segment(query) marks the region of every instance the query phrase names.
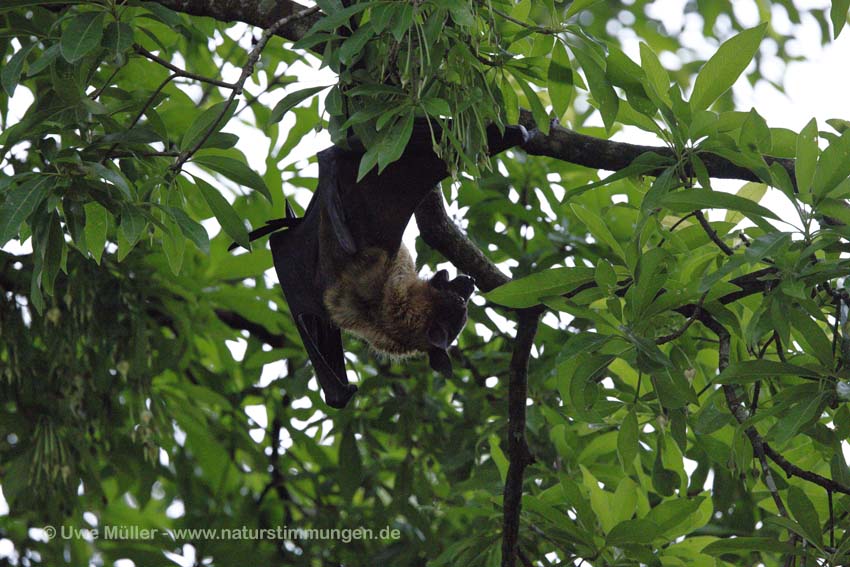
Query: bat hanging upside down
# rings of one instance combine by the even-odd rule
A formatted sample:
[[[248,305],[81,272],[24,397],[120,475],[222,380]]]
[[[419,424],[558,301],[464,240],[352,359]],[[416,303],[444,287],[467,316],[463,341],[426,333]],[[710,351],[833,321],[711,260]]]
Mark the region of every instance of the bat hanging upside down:
[[[356,179],[363,148],[344,149],[335,145],[318,153],[318,186],[303,217],[297,219],[287,202],[286,218],[272,221],[251,233],[251,240],[271,233],[270,245],[280,284],[329,406],[342,409],[358,389],[347,381],[340,328],[365,340],[375,351],[399,358],[427,352],[431,368],[450,376],[452,369],[448,348],[466,323],[468,300],[475,286],[471,277],[461,275],[449,281],[447,271],[441,270],[429,280],[421,280],[401,236],[420,201],[448,174],[445,163],[433,153],[429,128],[425,120],[416,122],[411,139],[401,158],[387,167],[379,176],[374,169],[358,183]],[[522,126],[508,126],[503,133],[495,127],[488,128],[488,150],[493,154],[527,141],[528,134]]]

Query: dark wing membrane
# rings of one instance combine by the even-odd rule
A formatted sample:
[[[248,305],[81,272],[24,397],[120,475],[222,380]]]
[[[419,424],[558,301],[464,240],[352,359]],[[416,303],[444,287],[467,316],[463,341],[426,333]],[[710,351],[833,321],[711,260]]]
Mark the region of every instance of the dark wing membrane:
[[[335,408],[344,408],[357,389],[355,385],[347,383],[343,349],[340,330],[329,320],[317,315],[309,313],[303,313],[298,316],[297,325],[320,385],[325,394],[325,400],[328,405]]]
[[[319,215],[306,215],[300,223],[285,231],[272,233],[270,244],[276,271],[290,311],[308,354],[328,405],[337,408],[345,407],[357,388],[347,382],[340,330],[330,321],[322,301],[324,289],[319,282]]]
[[[332,147],[318,153],[319,179],[314,200],[319,200],[320,205],[323,206],[337,242],[344,252],[351,255],[357,253],[357,246],[348,224],[348,220],[341,197],[340,170],[344,152],[338,148]]]

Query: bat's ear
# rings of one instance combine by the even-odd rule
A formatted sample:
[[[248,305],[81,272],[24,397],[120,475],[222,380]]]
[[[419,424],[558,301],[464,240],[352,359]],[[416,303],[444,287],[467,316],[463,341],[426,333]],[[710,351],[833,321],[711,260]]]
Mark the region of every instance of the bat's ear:
[[[431,279],[429,283],[434,287],[438,289],[445,289],[449,284],[449,279],[447,270],[443,269],[438,271]]]
[[[463,275],[458,276],[449,283],[449,289],[461,296],[466,302],[474,291],[475,284],[475,280],[469,276]]]
[[[433,326],[427,331],[428,339],[432,346],[428,351],[429,359],[429,363],[432,369],[448,377],[452,377],[452,364],[447,351],[449,344],[449,337],[445,328],[438,324]]]

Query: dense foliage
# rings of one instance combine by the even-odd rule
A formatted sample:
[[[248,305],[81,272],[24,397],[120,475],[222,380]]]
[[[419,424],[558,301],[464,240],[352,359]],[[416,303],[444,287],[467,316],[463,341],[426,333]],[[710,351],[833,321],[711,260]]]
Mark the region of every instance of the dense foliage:
[[[829,9],[798,9],[792,1],[689,0],[685,9],[717,51],[708,61],[662,24],[651,1],[318,1],[319,12],[286,2],[230,2],[227,24],[198,14],[219,15],[216,2],[5,0],[0,6],[0,288],[0,486],[9,510],[0,519],[0,564],[110,564],[124,558],[139,566],[186,564],[383,565],[694,565],[842,565],[850,562],[850,474],[843,450],[850,432],[850,287],[847,282],[850,232],[850,123],[839,119],[793,131],[769,126],[756,109],[737,111],[731,86],[742,76],[760,82],[763,64],[792,61],[789,45],[801,21],[818,22],[824,44],[842,31],[850,0],[835,0]],[[468,240],[514,279],[477,297],[453,354],[456,372],[449,380],[432,373],[424,360],[383,361],[354,339],[346,341],[360,390],[351,407],[331,413],[324,407],[262,242],[249,253],[229,253],[227,246],[282,212],[287,195],[299,211],[316,183],[314,161],[291,157],[315,152],[315,131],[326,130],[340,144],[353,132],[366,144],[361,174],[399,158],[417,116],[441,125],[433,144],[453,168],[442,193],[460,207]],[[508,375],[517,376],[516,314],[545,308],[528,369],[527,442],[535,461],[525,470],[517,556],[503,557],[501,539],[512,508],[501,501],[513,454],[508,449]],[[242,529],[371,529],[374,537],[212,537],[175,531],[184,528]],[[492,159],[485,155],[484,127],[521,121],[532,130],[532,144]],[[658,147],[623,166],[611,166],[624,148],[603,141],[627,125],[657,135]],[[555,119],[607,147],[572,164]],[[419,243],[416,262],[433,270],[453,253]],[[301,84],[307,65],[327,66],[339,81],[332,85]],[[103,537],[108,525],[158,529],[151,537]],[[743,179],[735,195],[712,187],[717,176]],[[741,21],[743,3],[757,12],[762,23]],[[283,10],[261,22],[251,19],[274,4]],[[271,37],[244,24],[260,24],[288,38]],[[302,20],[310,29],[294,34],[286,25]],[[781,13],[788,29],[773,28]]]

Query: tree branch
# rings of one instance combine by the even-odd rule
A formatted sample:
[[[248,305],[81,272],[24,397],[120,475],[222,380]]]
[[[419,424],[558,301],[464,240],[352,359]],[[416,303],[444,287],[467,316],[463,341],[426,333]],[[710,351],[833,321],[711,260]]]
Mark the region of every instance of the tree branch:
[[[551,126],[549,134],[545,135],[537,129],[530,112],[524,109],[521,114],[520,122],[528,129],[531,136],[523,148],[529,154],[549,157],[595,169],[617,171],[626,167],[641,154],[651,152],[664,156],[675,157],[669,147],[639,145],[612,141],[584,135],[556,125]],[[173,10],[193,15],[211,17],[224,22],[241,22],[267,29],[283,18],[303,11],[305,7],[290,0],[277,0],[273,2],[257,2],[253,0],[153,0]],[[700,155],[711,177],[752,181],[761,181],[753,172],[715,154],[705,153]],[[301,39],[322,15],[317,12],[304,17],[296,18],[277,29],[274,34],[294,42]],[[764,157],[768,165],[775,162],[783,166],[794,182],[794,159]]]
[[[319,7],[317,5],[285,16],[272,23],[264,32],[250,53],[237,82],[231,86],[231,92],[224,106],[216,119],[208,128],[193,147],[183,152],[171,167],[172,170],[179,171],[184,164],[203,146],[212,134],[218,130],[220,124],[235,101],[236,96],[241,94],[245,83],[252,74],[255,66],[258,61],[263,50],[272,36],[291,22],[303,19],[319,12]]]
[[[286,343],[285,336],[274,334],[260,324],[254,322],[235,312],[226,310],[217,309],[215,312],[217,317],[225,324],[233,329],[247,331],[266,344],[274,348],[283,348]]]
[[[523,148],[528,154],[550,157],[594,169],[617,171],[625,168],[635,159],[644,153],[653,152],[662,156],[675,158],[673,151],[669,147],[640,145],[601,139],[581,134],[555,124],[551,125],[549,134],[545,135],[537,129],[529,111],[521,111],[520,123],[529,131],[530,138]],[[734,179],[753,181],[762,181],[755,173],[724,158],[710,153],[701,153],[700,156],[711,178]],[[790,178],[794,180],[794,160],[764,156],[767,164],[778,163],[788,171]],[[647,174],[652,175],[660,174],[662,169]]]
[[[477,287],[485,292],[489,291],[511,280],[484,255],[484,254],[456,225],[448,216],[443,203],[442,195],[438,186],[426,196],[416,209],[415,215],[420,234],[426,244],[438,251],[462,271],[475,279]]]
[[[719,237],[716,231],[712,228],[704,214],[700,209],[692,213],[698,221],[700,225],[713,243],[715,243],[725,255],[730,256],[734,255],[734,251]]]
[[[841,484],[811,471],[805,470],[790,462],[780,453],[768,445],[753,426],[747,426],[745,431],[752,445],[756,455],[762,453],[766,455],[784,471],[788,477],[796,476],[831,491],[850,494],[850,487]],[[699,317],[700,322],[717,335],[719,340],[719,356],[718,369],[720,373],[728,367],[730,360],[730,346],[731,338],[729,332],[715,319],[708,313],[703,311]],[[750,415],[744,404],[738,398],[733,385],[724,385],[723,390],[731,413],[741,425],[750,420]]]
[[[157,94],[165,85],[169,81],[175,77],[187,78],[228,89],[233,89],[237,87],[233,84],[217,79],[190,72],[179,68],[168,61],[156,55],[137,44],[133,44],[134,52],[164,67],[172,72],[173,76],[168,78],[159,88],[155,94]]]
[[[287,0],[266,1],[248,0],[153,0],[157,3],[176,11],[192,15],[210,17],[223,22],[241,22],[265,29],[271,27],[275,22],[304,10],[306,6]],[[322,15],[318,13],[313,13],[307,17],[290,20],[276,31],[276,35],[291,41],[296,41],[305,36],[307,32]]]
[[[527,393],[528,365],[531,351],[538,326],[541,309],[528,309],[518,311],[517,333],[509,370],[508,417],[508,446],[509,466],[504,487],[503,512],[502,567],[514,567],[516,563],[520,517],[523,489],[523,477],[525,468],[534,461],[525,437]]]

